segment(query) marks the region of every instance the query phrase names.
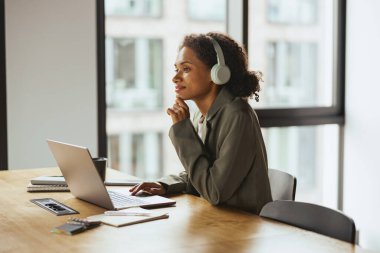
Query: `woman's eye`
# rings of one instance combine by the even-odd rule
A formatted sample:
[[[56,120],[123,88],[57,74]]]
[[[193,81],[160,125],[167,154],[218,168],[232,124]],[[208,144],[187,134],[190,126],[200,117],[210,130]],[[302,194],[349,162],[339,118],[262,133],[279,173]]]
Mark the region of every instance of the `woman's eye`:
[[[188,67],[184,67],[183,70],[185,72],[189,72],[190,70],[190,68]]]
[[[174,71],[175,73],[179,73],[177,72],[180,70],[176,69]]]

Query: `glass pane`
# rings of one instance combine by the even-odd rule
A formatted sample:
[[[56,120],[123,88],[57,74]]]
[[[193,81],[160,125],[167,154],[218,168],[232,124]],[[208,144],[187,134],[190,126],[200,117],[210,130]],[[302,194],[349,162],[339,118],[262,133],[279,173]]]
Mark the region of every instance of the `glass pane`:
[[[108,37],[106,42],[107,46],[106,64],[107,72],[107,99],[108,107],[129,110],[135,110],[139,109],[154,110],[162,107],[162,40],[158,39],[154,39],[118,38]]]
[[[259,103],[253,103],[255,108],[284,108],[332,106],[334,102],[333,67],[333,53],[334,1],[326,0],[253,0],[249,6],[249,50],[250,68],[263,72],[263,80]]]
[[[268,22],[283,24],[307,24],[309,25],[317,23],[318,11],[318,0],[267,0],[267,18]]]
[[[211,21],[213,20],[218,21],[222,21],[225,19],[226,11],[226,1],[216,0],[206,0],[208,1],[200,0],[187,0],[187,9],[188,15],[191,19],[198,20]]]
[[[174,65],[179,44],[185,35],[193,32],[204,33],[211,31],[217,31],[226,32],[226,0],[203,1],[200,5],[186,1],[176,1],[174,5],[167,1],[140,0],[130,1],[105,0],[106,12],[106,76],[107,80],[106,89],[107,115],[108,155],[110,167],[144,178],[150,178],[154,179],[166,174],[177,173],[183,169],[168,136],[168,132],[171,126],[171,121],[166,112],[166,108],[171,107],[175,99],[174,85],[171,80],[174,74]],[[201,14],[196,17],[190,17],[194,11]],[[199,22],[197,18],[213,22]],[[194,110],[194,105],[190,103],[190,108]],[[151,16],[158,16],[153,20]]]
[[[157,17],[161,15],[162,10],[161,5],[162,7],[162,0],[105,0],[105,11],[106,15],[118,15],[133,16],[137,17],[142,16],[153,17]]]
[[[339,129],[337,125],[323,125],[321,126],[289,127],[275,128],[268,128],[263,130],[264,137],[267,149],[269,168],[281,170],[296,176],[297,180],[296,200],[321,204],[334,208],[337,208],[338,170],[338,147]]]
[[[123,171],[131,175],[135,175],[142,178],[157,178],[161,176],[162,172],[162,134],[156,132],[130,133],[127,132],[116,135],[110,135],[108,139],[109,153],[110,158],[109,163],[112,164],[112,168]],[[149,154],[148,160],[145,154]]]

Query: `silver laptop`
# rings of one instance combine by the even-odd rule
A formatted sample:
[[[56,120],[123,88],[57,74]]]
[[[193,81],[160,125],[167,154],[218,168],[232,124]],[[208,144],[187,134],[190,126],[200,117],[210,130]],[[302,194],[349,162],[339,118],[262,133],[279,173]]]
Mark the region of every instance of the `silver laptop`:
[[[160,196],[131,196],[128,189],[123,189],[107,190],[92,160],[91,154],[87,148],[51,140],[47,140],[50,149],[60,169],[71,192],[75,197],[110,210],[116,210],[139,206],[142,207],[150,207],[174,205],[176,201]]]

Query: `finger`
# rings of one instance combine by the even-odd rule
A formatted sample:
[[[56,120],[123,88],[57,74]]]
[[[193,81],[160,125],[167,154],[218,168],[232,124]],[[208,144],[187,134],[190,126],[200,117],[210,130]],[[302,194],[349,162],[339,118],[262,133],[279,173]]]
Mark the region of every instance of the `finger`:
[[[180,107],[179,107],[176,112],[178,117],[179,118],[184,119],[182,118],[186,118],[187,112],[184,108]]]
[[[134,195],[144,188],[146,187],[146,182],[145,184],[144,182],[140,184],[135,187],[131,193],[131,195]]]
[[[187,104],[180,98],[178,98],[174,101],[176,101],[176,105],[177,104],[183,108],[187,110],[189,110],[189,108]]]
[[[168,108],[167,111],[166,111],[169,116],[170,116],[171,112],[172,109],[170,108]]]
[[[139,184],[132,186],[129,190],[131,193],[138,185]]]
[[[168,114],[170,115],[175,113],[174,109],[172,108],[168,108],[167,111]]]
[[[135,190],[134,188],[133,194],[134,193],[133,195],[139,192],[139,191],[143,191],[150,192],[152,188],[153,189],[156,188],[161,186],[161,185],[155,182],[144,182],[139,185]]]
[[[178,110],[181,114],[181,117],[184,118],[189,118],[190,116],[190,114],[189,109],[187,105],[183,100],[179,99],[177,99],[176,102],[177,102],[177,106]]]
[[[177,116],[177,114],[173,109],[169,108],[167,110],[168,115],[172,117],[173,119],[173,117],[176,118]]]
[[[182,107],[177,106],[176,111],[175,111],[177,116],[178,116],[179,119],[183,119],[188,117],[189,114],[187,110],[186,112],[186,109]]]
[[[178,111],[183,110],[185,109],[183,108],[179,105],[178,104],[174,104],[173,107],[174,111]]]
[[[179,120],[182,120],[190,117],[189,113],[185,108],[177,106],[176,113],[177,115]]]
[[[134,185],[128,190],[131,191],[135,189],[135,188],[142,184],[143,183],[139,183]]]
[[[179,121],[178,118],[179,117],[176,111],[173,110],[175,109],[169,108],[167,110],[167,114],[170,116],[173,123],[174,124],[178,122]]]

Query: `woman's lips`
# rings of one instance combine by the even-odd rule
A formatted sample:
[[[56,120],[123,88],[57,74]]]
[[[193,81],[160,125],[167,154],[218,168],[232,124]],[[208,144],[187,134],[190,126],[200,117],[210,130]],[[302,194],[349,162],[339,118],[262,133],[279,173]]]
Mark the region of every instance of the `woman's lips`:
[[[175,92],[178,92],[186,88],[184,87],[186,86],[177,85],[175,85]]]

